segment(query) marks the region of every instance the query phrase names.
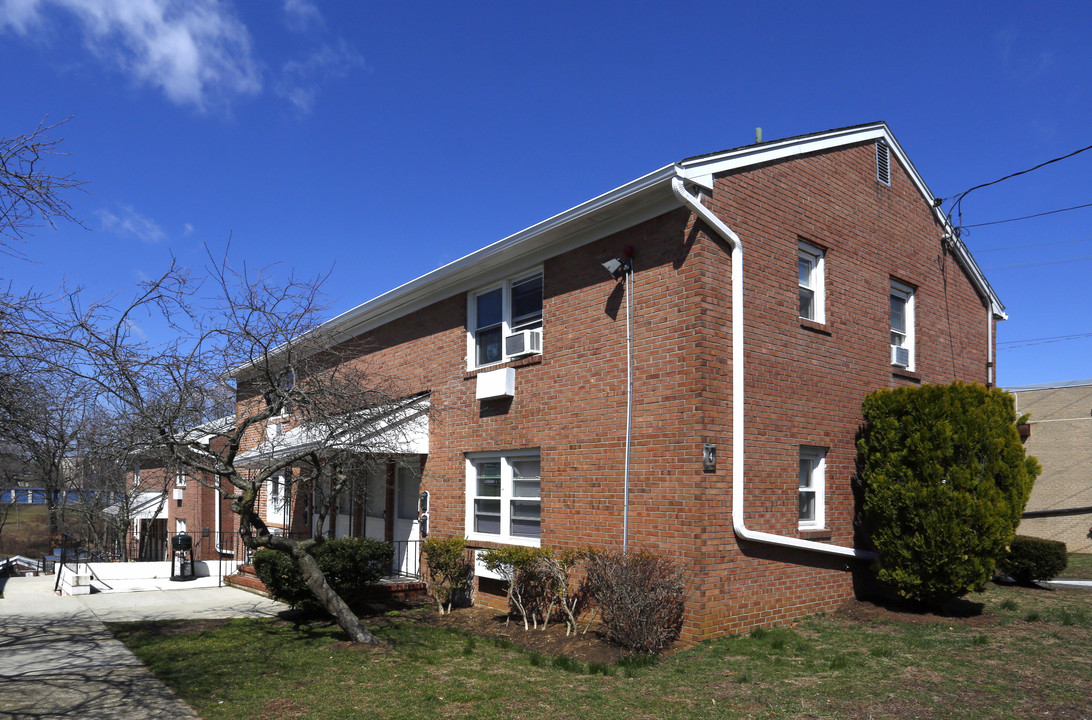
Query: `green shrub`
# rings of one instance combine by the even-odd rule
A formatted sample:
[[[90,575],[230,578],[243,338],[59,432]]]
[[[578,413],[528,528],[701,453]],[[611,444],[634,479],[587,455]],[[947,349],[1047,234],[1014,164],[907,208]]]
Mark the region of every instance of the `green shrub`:
[[[866,397],[862,409],[865,425],[858,443],[860,476],[863,491],[862,518],[880,557],[879,580],[905,598],[933,607],[985,585],[1012,538],[1039,468],[1034,458],[1026,457],[1018,435],[1012,396],[998,389],[955,383],[877,391]]]
[[[427,562],[427,575],[430,594],[437,600],[439,613],[450,612],[452,604],[457,600],[469,594],[470,585],[474,575],[474,565],[467,555],[465,539],[457,537],[449,538],[430,538],[422,543],[422,550]]]
[[[1008,552],[998,560],[998,570],[1023,585],[1030,585],[1038,581],[1050,580],[1065,570],[1067,563],[1067,551],[1065,543],[1026,536],[1017,535],[1010,545]]]
[[[390,571],[394,550],[390,543],[361,538],[340,538],[321,542],[313,546],[311,551],[332,589],[352,608],[361,607],[371,586]],[[254,565],[256,573],[275,598],[303,610],[320,612],[324,611],[307,586],[293,558],[286,553],[263,548],[254,555]]]
[[[593,551],[588,556],[585,564],[589,590],[600,612],[607,639],[633,654],[655,654],[661,651],[678,636],[683,621],[685,588],[681,571],[668,559],[644,551],[628,553]]]

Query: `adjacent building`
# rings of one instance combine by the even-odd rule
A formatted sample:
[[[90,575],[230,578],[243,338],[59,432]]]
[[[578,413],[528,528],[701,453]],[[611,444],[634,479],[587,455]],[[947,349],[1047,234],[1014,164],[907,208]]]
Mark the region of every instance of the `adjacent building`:
[[[1025,450],[1042,464],[1042,473],[1036,480],[1017,533],[1065,542],[1069,552],[1092,553],[1092,379],[1067,382],[1028,385],[1008,388],[1015,398],[1018,414],[1030,416],[1021,430],[1026,434]]]

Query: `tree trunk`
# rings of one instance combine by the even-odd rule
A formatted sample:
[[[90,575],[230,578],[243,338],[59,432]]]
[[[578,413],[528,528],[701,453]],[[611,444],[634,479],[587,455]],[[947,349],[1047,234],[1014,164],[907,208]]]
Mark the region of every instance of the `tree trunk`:
[[[304,580],[315,597],[336,620],[338,624],[350,637],[353,642],[364,644],[379,644],[379,639],[368,630],[339,595],[331,587],[319,567],[316,559],[297,544],[292,551]]]

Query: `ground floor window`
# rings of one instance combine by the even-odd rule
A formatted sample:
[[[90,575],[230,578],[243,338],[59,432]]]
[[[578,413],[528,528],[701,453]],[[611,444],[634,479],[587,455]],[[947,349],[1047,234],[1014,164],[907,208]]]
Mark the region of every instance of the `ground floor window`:
[[[487,540],[525,545],[539,546],[541,535],[540,456],[536,449],[498,453],[476,453],[467,455],[467,503],[466,536],[472,540]]]
[[[824,528],[825,480],[825,448],[802,446],[800,450],[799,463],[799,524],[801,528]]]

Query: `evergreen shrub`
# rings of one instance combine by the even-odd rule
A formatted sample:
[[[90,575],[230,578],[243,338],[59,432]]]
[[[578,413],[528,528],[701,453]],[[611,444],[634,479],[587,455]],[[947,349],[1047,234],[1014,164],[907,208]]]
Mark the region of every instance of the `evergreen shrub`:
[[[877,391],[866,397],[862,408],[865,424],[858,442],[858,463],[863,496],[861,517],[879,556],[878,580],[903,597],[933,608],[982,586],[992,575],[996,559],[1005,555],[1040,467],[1034,458],[1026,457],[1020,441],[1012,397],[1004,391],[956,382],[949,385],[928,385]]]
[[[1043,539],[1027,536],[1017,535],[1011,544],[1007,553],[998,560],[998,570],[1021,584],[1030,585],[1036,582],[1050,580],[1065,570],[1068,561],[1067,548],[1064,542]]]
[[[312,547],[311,551],[332,589],[353,609],[364,604],[370,587],[390,571],[395,548],[389,543],[363,538],[339,538],[320,542]],[[253,563],[256,572],[273,597],[290,605],[308,611],[325,612],[306,584],[292,556],[278,550],[262,549],[255,554]]]

